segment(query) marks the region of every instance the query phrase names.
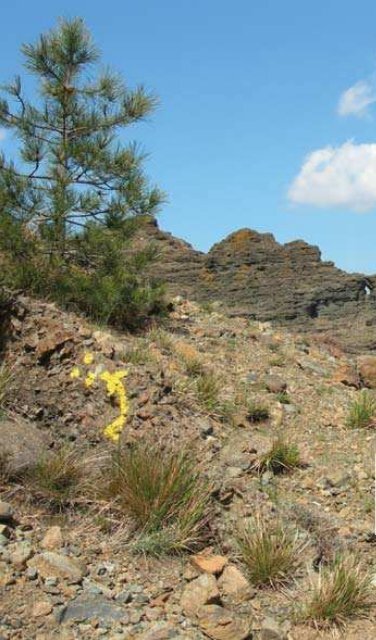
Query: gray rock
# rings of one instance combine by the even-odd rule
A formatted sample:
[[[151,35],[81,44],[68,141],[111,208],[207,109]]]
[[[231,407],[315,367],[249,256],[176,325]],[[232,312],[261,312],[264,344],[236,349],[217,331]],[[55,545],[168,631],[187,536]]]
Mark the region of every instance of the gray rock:
[[[24,420],[19,419],[15,420],[0,420],[0,455],[7,455],[7,465],[9,473],[16,475],[33,466],[39,457],[48,453],[50,440],[47,435],[43,433],[32,424]]]
[[[102,596],[96,595],[82,595],[69,603],[63,610],[60,615],[60,623],[64,623],[69,620],[84,621],[94,619],[98,619],[102,621],[119,621],[128,622],[128,615],[126,610],[121,606],[113,602],[109,601]]]

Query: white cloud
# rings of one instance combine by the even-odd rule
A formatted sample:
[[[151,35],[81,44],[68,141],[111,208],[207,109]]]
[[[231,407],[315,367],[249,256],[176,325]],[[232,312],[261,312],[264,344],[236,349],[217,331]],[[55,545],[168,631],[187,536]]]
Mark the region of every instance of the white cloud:
[[[370,80],[363,80],[358,82],[342,93],[339,100],[337,110],[339,115],[344,116],[353,115],[359,117],[366,115],[369,106],[376,102],[376,89],[375,82]]]
[[[338,147],[327,147],[316,150],[309,154],[304,161],[301,170],[290,186],[288,196],[292,203],[312,205],[317,207],[349,209],[358,212],[363,212],[376,208],[376,144],[356,144],[350,141]]]

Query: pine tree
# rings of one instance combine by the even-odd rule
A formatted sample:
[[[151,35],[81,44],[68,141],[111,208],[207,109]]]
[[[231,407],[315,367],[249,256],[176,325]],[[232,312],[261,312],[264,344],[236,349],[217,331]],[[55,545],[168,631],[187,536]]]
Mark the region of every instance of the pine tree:
[[[19,252],[18,259],[25,259],[24,269],[29,270],[30,250],[34,255],[38,248],[47,260],[69,267],[79,254],[96,267],[106,259],[100,252],[113,250],[120,261],[119,238],[129,236],[129,230],[134,228],[130,221],[155,215],[164,197],[159,189],[150,187],[143,171],[144,156],[135,143],[119,144],[121,130],[143,119],[153,111],[157,100],[141,86],[131,91],[117,75],[108,70],[98,71],[99,53],[83,21],[78,19],[61,20],[56,28],[41,36],[36,43],[22,46],[26,69],[37,79],[37,98],[36,105],[26,99],[20,77],[4,87],[4,94],[0,101],[0,126],[11,129],[18,140],[18,163],[0,156],[0,223],[8,232],[8,249]]]

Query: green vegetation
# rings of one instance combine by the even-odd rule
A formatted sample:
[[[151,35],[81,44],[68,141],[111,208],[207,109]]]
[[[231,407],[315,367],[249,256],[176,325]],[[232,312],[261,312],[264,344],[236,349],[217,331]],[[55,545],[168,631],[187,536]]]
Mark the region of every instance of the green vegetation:
[[[291,404],[291,400],[287,392],[285,391],[283,391],[276,394],[276,399],[282,404]]]
[[[352,617],[367,614],[370,608],[374,590],[370,574],[361,572],[360,567],[352,557],[337,559],[333,567],[321,569],[317,582],[303,610],[303,617],[317,626],[323,626],[331,624],[343,624]]]
[[[45,502],[55,508],[61,509],[70,505],[78,495],[79,488],[83,483],[85,475],[81,456],[72,449],[61,449],[59,452],[41,457],[27,473],[25,479],[25,483],[37,501]]]
[[[286,442],[282,437],[278,437],[273,443],[269,451],[263,455],[257,463],[257,468],[258,472],[271,471],[276,474],[286,473],[301,465],[301,460],[299,450],[296,444]]]
[[[270,415],[269,409],[265,405],[259,404],[254,401],[250,401],[247,406],[247,419],[252,423],[258,423],[263,422],[269,419]]]
[[[27,44],[22,47],[25,68],[36,79],[38,100],[33,104],[26,98],[20,76],[6,86],[0,101],[0,125],[11,130],[19,142],[19,164],[0,156],[0,250],[4,257],[1,276],[3,283],[55,300],[61,305],[85,313],[96,321],[132,329],[146,323],[149,317],[164,312],[163,288],[150,274],[150,265],[157,255],[151,246],[138,246],[134,239],[135,232],[156,214],[163,200],[163,194],[156,188],[150,188],[142,168],[144,157],[135,144],[121,146],[118,142],[119,131],[144,119],[155,108],[156,100],[141,87],[130,91],[117,75],[108,71],[96,72],[99,54],[82,19],[61,20],[55,29],[41,36],[35,44]]]
[[[219,407],[219,395],[221,388],[220,380],[214,372],[210,371],[204,371],[197,376],[196,383],[196,390],[199,401],[208,412],[215,412]]]
[[[350,406],[346,422],[346,426],[354,428],[365,428],[371,426],[376,416],[376,398],[370,391],[363,390],[359,395],[359,397],[352,402]]]
[[[238,541],[241,557],[247,568],[251,582],[256,586],[270,586],[275,587],[288,581],[296,571],[300,563],[301,555],[304,545],[298,541],[297,535],[288,529],[280,522],[267,522],[258,517],[253,526],[248,525],[238,537]]]
[[[123,513],[131,517],[140,533],[140,537],[137,542],[136,549],[156,554],[167,552],[178,552],[199,546],[206,534],[210,493],[209,486],[197,470],[197,462],[185,451],[178,451],[140,441],[131,448],[118,451],[112,460],[111,466],[104,471],[105,493],[107,498],[115,499]]]

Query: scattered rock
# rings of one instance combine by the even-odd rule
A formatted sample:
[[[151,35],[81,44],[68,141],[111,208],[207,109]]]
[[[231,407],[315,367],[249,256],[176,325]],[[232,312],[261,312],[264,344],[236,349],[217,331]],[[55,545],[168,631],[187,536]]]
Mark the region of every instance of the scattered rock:
[[[250,598],[252,591],[251,587],[248,581],[239,569],[235,566],[229,564],[224,570],[218,581],[218,585],[223,594],[230,597],[233,600],[237,602],[243,601]]]
[[[0,502],[0,522],[7,522],[7,523],[12,521],[14,517],[14,511],[12,507],[9,503],[1,501]]]
[[[120,605],[106,599],[102,596],[94,595],[82,595],[69,603],[62,611],[59,619],[60,623],[64,623],[70,620],[74,620],[81,621],[97,619],[101,621],[118,621],[123,620],[126,624],[128,615],[126,610]]]
[[[19,418],[16,420],[0,420],[0,455],[6,455],[8,473],[16,475],[26,470],[34,465],[36,460],[42,455],[47,453],[50,441],[49,437],[39,429],[29,422]]]
[[[363,385],[369,388],[376,389],[376,356],[370,355],[364,355],[358,357],[357,362],[357,368],[361,381]]]
[[[349,364],[341,364],[336,370],[333,376],[333,382],[338,382],[350,387],[359,388],[361,385],[359,374],[353,366]]]
[[[44,578],[51,577],[57,577],[67,581],[73,584],[81,582],[86,572],[86,568],[78,561],[67,556],[53,552],[46,551],[35,556],[28,562],[28,566],[36,569],[39,575]]]
[[[202,605],[210,604],[220,604],[220,595],[215,577],[210,574],[205,573],[200,576],[185,586],[181,599],[181,605],[185,613],[189,616],[195,616]]]
[[[34,604],[32,611],[32,616],[35,618],[48,616],[52,611],[53,607],[50,602],[46,601],[39,601]]]
[[[262,622],[258,633],[257,634],[257,640],[287,640],[288,636],[288,632],[290,627],[290,623],[285,623],[281,624],[275,619],[271,617],[266,617]]]
[[[281,393],[287,389],[287,383],[281,378],[277,376],[271,375],[267,376],[266,376],[264,381],[267,390],[272,393]]]
[[[250,623],[249,619],[244,619],[228,610],[216,605],[209,605],[201,607],[198,613],[198,623],[201,629],[213,640],[244,640],[250,636]]]
[[[27,562],[33,555],[33,551],[30,543],[26,541],[22,541],[17,543],[10,555],[10,560],[13,565],[18,568],[24,568]]]
[[[202,572],[205,572],[211,574],[218,575],[222,572],[224,568],[228,563],[228,558],[218,555],[210,555],[198,554],[190,558],[191,564]]]
[[[63,545],[63,539],[61,529],[59,526],[53,526],[48,529],[42,540],[41,545],[44,549],[49,550],[60,549]]]

